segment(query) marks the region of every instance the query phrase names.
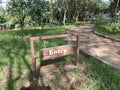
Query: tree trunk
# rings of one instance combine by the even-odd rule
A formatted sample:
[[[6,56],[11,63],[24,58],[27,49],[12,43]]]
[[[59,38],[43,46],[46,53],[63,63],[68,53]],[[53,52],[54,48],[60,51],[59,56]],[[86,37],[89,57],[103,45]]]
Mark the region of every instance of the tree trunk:
[[[76,18],[76,24],[79,20],[79,13],[77,13]]]
[[[21,35],[24,36],[24,27],[23,29],[24,25],[24,22],[22,21],[20,22],[21,26]]]
[[[66,15],[67,11],[66,9],[64,13],[63,21],[64,27],[66,24]]]
[[[116,8],[116,12],[114,13],[118,13],[119,9],[119,6],[120,0],[118,0],[117,3]]]

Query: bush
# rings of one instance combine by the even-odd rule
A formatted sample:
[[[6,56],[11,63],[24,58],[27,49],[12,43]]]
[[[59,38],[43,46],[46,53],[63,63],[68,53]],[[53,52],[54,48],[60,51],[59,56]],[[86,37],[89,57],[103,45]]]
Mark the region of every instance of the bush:
[[[105,25],[101,25],[101,28],[106,31],[108,32],[112,32],[112,28],[109,26]]]
[[[6,19],[1,16],[0,17],[0,23],[5,23],[6,21]]]
[[[113,32],[116,32],[114,33],[119,32],[120,32],[120,23],[113,23],[111,26],[113,30]]]
[[[110,18],[104,15],[98,15],[96,20],[95,23],[101,25],[105,24],[104,25],[111,23],[110,22]]]

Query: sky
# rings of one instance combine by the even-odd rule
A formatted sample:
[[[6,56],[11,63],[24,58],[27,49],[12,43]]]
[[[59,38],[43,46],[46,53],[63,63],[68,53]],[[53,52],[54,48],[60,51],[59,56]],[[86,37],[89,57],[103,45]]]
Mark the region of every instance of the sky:
[[[3,8],[6,8],[6,5],[9,0],[2,0],[3,3],[1,4]]]
[[[102,0],[105,1],[110,1],[108,0]]]

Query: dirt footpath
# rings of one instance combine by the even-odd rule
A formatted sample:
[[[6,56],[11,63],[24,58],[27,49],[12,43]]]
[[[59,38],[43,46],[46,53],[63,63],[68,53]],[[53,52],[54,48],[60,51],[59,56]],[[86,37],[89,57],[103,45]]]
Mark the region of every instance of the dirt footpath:
[[[109,40],[111,39],[108,39],[98,36],[93,33],[92,34],[93,26],[92,24],[84,24],[86,25],[78,26],[72,29],[72,31],[76,31],[79,32],[80,36],[80,50],[81,50],[86,53],[90,55],[95,57],[103,62],[116,67],[120,66],[120,42]]]

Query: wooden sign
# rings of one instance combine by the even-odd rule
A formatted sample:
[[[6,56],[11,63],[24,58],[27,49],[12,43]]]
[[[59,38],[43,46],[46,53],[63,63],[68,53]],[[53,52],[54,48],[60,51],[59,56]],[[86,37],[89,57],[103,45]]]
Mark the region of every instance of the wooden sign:
[[[76,66],[78,64],[79,56],[79,46],[80,42],[79,44],[80,40],[79,34],[77,31],[76,33],[66,34],[57,35],[43,36],[30,37],[30,43],[31,53],[32,67],[33,70],[36,71],[36,63],[35,54],[34,45],[34,41],[39,40],[51,39],[58,38],[65,38],[75,36],[76,38],[76,48],[75,53],[76,51],[76,57],[75,55],[76,59]],[[65,56],[73,53],[74,50],[72,46],[70,45],[64,45],[62,46],[53,47],[49,48],[43,49],[40,50],[41,58],[43,60],[49,59],[53,59],[59,57]]]
[[[73,46],[71,45],[62,45],[64,46],[59,46],[48,48],[42,49],[40,50],[41,58],[42,60],[53,59],[59,57],[65,56],[68,55],[73,54],[74,50]]]

